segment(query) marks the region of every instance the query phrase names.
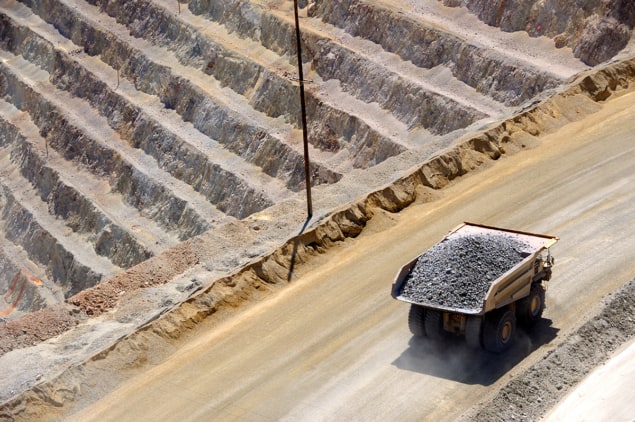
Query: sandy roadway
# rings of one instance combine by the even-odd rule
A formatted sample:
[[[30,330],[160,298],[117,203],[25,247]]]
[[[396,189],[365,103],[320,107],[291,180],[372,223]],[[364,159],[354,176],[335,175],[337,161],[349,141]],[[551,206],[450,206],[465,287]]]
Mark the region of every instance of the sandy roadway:
[[[489,398],[506,382],[537,361],[594,312],[602,298],[635,276],[635,141],[635,91],[605,104],[600,112],[542,138],[540,147],[501,159],[494,166],[474,174],[444,190],[435,202],[414,205],[397,215],[377,215],[363,234],[304,267],[293,285],[271,299],[250,309],[245,315],[212,330],[202,325],[197,339],[183,344],[169,362],[153,367],[74,417],[81,421],[162,420],[398,420],[403,421],[452,420],[471,407]],[[445,233],[464,220],[559,235],[562,240],[552,249],[557,262],[547,296],[546,318],[552,321],[537,334],[519,334],[517,346],[503,357],[470,351],[461,342],[439,345],[413,340],[406,323],[408,306],[389,297],[392,279],[401,265],[440,239]]]

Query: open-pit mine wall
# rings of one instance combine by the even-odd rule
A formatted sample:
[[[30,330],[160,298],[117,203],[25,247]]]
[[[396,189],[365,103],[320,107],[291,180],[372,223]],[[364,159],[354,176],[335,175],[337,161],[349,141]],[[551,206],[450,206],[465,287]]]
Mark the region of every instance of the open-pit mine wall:
[[[218,225],[246,217],[302,193],[304,178],[292,6],[290,1],[193,0],[188,4],[164,0],[0,0],[0,269],[0,311],[15,307],[14,317],[64,299]],[[552,89],[586,67],[568,48],[557,49],[553,41],[504,33],[476,19],[469,30],[476,34],[473,40],[438,22],[451,9],[434,0],[419,2],[428,9],[423,12],[409,3],[338,0],[311,2],[301,11],[312,179],[313,185],[331,185],[406,152],[420,151],[463,131],[509,114],[545,90]],[[508,48],[519,40],[535,54],[526,56]],[[392,170],[385,173],[387,183],[396,173]]]
[[[557,47],[567,46],[573,49],[574,55],[589,65],[596,65],[611,58],[626,46],[630,39],[635,25],[635,3],[630,0],[591,1],[587,0],[547,0],[543,1],[527,0],[441,0],[446,6],[465,6],[487,24],[498,27],[505,31],[525,31],[532,36],[546,36],[553,39]]]

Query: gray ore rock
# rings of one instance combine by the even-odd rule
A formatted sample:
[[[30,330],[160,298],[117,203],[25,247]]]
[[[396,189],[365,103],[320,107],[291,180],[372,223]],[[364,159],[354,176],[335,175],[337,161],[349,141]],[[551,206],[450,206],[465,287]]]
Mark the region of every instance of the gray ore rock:
[[[416,264],[408,276],[401,293],[403,297],[417,303],[422,303],[432,306],[466,309],[479,309],[492,282],[528,256],[528,245],[518,239],[504,235],[484,234],[476,234],[460,237],[447,239],[437,244],[420,256]]]

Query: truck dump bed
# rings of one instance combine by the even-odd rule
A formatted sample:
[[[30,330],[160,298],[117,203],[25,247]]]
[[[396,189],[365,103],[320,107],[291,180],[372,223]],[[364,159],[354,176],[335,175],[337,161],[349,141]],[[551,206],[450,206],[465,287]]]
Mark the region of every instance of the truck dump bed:
[[[392,295],[395,299],[443,311],[480,315],[515,301],[529,294],[536,261],[541,252],[556,243],[558,238],[554,236],[517,231],[469,223],[464,223],[453,230],[435,245],[402,267],[392,286]]]

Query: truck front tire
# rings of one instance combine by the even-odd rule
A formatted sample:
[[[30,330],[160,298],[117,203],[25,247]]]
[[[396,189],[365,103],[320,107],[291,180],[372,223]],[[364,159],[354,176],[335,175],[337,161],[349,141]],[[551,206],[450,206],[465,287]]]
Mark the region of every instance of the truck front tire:
[[[534,283],[531,287],[529,295],[517,302],[517,312],[519,323],[525,327],[530,327],[541,319],[545,306],[545,289],[541,283]]]
[[[411,304],[410,310],[408,316],[408,325],[411,333],[416,337],[426,337],[425,326],[424,322],[425,320],[425,308],[415,304]]]
[[[493,311],[485,317],[483,328],[483,345],[486,350],[496,353],[501,353],[505,351],[511,346],[516,328],[516,322],[515,315],[512,309],[508,307]]]

